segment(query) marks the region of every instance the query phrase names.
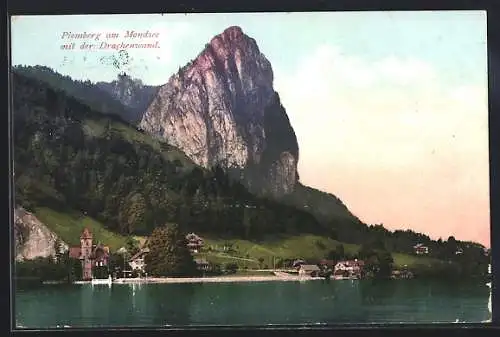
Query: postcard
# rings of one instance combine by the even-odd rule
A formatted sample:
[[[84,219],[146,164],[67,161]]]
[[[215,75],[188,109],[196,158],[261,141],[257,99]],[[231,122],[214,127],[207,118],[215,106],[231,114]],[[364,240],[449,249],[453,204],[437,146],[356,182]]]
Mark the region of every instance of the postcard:
[[[11,21],[11,66],[15,203],[12,227],[14,258],[14,310],[16,329],[308,325],[491,322],[491,286],[486,11],[354,12],[12,16]]]

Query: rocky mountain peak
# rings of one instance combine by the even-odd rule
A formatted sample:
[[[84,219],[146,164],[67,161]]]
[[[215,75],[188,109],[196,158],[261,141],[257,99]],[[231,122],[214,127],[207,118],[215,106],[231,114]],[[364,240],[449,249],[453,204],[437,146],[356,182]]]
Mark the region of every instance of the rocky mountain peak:
[[[143,83],[140,79],[133,78],[127,74],[123,73],[118,75],[117,79],[111,82],[99,82],[96,84],[98,88],[106,92],[125,106],[127,110],[122,117],[129,122],[136,123],[141,119],[143,111],[144,112],[156,93],[157,87],[145,85]]]
[[[237,26],[231,26],[227,28],[221,33],[221,34],[214,38],[215,39],[219,37],[221,37],[225,40],[236,40],[240,39],[244,37],[248,38],[248,36],[244,35],[243,31],[242,31],[241,27]]]
[[[273,71],[270,63],[259,49],[255,40],[244,34],[240,27],[234,26],[226,29],[212,39],[195,59],[179,70],[165,85],[161,86],[157,94],[143,116],[140,127],[144,130],[183,150],[193,161],[202,166],[207,167],[218,165],[226,168],[236,169],[248,186],[260,191],[282,194],[292,190],[297,180],[296,168],[298,157],[298,147],[296,138],[285,112],[273,87]]]
[[[210,48],[205,49],[205,52],[210,51],[214,52],[214,54],[221,62],[232,57],[239,59],[243,57],[258,57],[261,53],[255,40],[244,34],[241,28],[237,26],[232,26],[223,31],[221,34],[215,36],[208,45]]]

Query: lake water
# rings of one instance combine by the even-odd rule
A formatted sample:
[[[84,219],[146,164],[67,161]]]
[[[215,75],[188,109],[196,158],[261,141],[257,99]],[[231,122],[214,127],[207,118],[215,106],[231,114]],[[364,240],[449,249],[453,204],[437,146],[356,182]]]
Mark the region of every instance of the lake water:
[[[115,326],[142,327],[201,325],[247,325],[328,323],[333,324],[358,323],[393,323],[406,322],[410,323],[455,322],[480,322],[491,318],[488,308],[489,289],[483,282],[459,283],[416,280],[352,281],[322,281],[292,282],[219,283],[191,284],[152,284],[132,285],[120,284],[92,286],[88,285],[45,285],[38,288],[17,290],[15,300],[16,324],[28,328],[53,328],[66,325],[73,327],[111,327]]]

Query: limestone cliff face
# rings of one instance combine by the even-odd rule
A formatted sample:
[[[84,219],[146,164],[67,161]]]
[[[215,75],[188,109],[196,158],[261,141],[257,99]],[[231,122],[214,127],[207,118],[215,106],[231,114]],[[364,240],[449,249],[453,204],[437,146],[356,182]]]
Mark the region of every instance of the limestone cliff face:
[[[40,257],[44,257],[55,256],[55,243],[58,237],[52,232],[31,213],[19,207],[15,209],[14,214],[15,257],[16,261],[28,260]],[[68,250],[68,245],[61,241],[61,250]]]
[[[122,117],[126,120],[132,123],[136,123],[140,121],[144,112],[159,88],[152,86],[144,85],[141,80],[132,78],[125,74],[120,74],[116,80],[111,82],[100,82],[96,83],[97,87],[111,95],[114,98],[120,101],[127,109],[123,113]]]
[[[239,170],[244,182],[257,191],[268,192],[277,195],[289,193],[293,190],[298,178],[297,172],[298,150],[297,140],[284,109],[280,104],[279,97],[273,88],[273,72],[270,63],[260,51],[254,39],[247,37],[239,27],[230,27],[219,35],[214,37],[197,58],[181,69],[165,85],[161,86],[157,94],[143,116],[140,127],[144,130],[163,139],[182,150],[195,162],[204,167],[220,166],[227,169]]]

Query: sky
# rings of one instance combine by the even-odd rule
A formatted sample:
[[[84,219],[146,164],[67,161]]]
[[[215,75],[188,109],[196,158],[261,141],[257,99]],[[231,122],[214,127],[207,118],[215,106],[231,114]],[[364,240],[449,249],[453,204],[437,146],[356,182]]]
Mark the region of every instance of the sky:
[[[490,245],[486,11],[423,11],[419,12],[355,12],[196,14],[33,16],[14,17],[11,26],[11,61],[13,65],[45,65],[73,78],[93,81],[112,81],[121,70],[147,84],[162,85],[180,67],[196,57],[210,39],[235,24],[256,41],[261,51],[271,62],[274,74],[274,88],[279,94],[297,136],[300,150],[299,171],[301,183],[337,195],[355,215],[367,224],[382,224],[389,229],[410,229],[427,234],[435,239],[453,236],[460,240],[470,240]],[[104,35],[116,31],[123,36],[127,30],[159,32],[159,49],[129,49],[130,62],[116,69],[108,60],[118,52],[114,50],[79,50],[79,39],[75,50],[62,50],[61,45],[70,41],[62,38],[63,33],[103,33],[97,44],[107,40]],[[108,42],[122,42],[123,37]]]

